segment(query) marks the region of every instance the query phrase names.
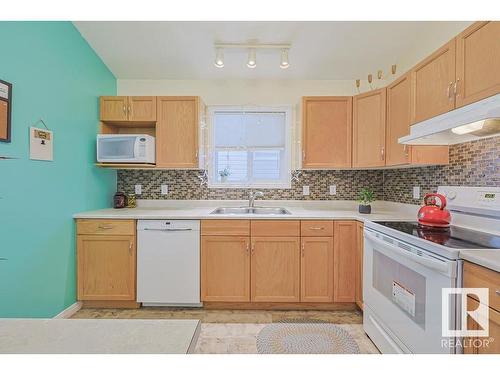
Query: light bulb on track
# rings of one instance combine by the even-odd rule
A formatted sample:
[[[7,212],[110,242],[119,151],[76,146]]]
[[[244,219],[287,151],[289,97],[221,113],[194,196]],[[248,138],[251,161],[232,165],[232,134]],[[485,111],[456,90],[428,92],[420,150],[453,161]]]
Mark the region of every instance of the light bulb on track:
[[[288,58],[288,50],[286,49],[282,49],[281,53],[281,57],[280,68],[282,69],[286,69],[290,66]]]
[[[251,48],[250,50],[249,48],[248,54],[247,67],[252,68],[252,69],[256,67],[256,50],[255,48]]]
[[[217,48],[216,51],[216,57],[214,63],[214,65],[218,68],[223,68],[224,66],[224,53],[222,48]]]

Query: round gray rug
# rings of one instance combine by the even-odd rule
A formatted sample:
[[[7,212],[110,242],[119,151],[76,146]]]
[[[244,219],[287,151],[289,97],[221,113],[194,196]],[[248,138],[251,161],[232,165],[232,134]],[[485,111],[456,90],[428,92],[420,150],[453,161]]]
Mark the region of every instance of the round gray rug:
[[[261,354],[359,354],[359,348],[357,344],[350,334],[344,329],[334,324],[326,323],[273,323],[264,327],[259,333],[257,337],[257,351]]]

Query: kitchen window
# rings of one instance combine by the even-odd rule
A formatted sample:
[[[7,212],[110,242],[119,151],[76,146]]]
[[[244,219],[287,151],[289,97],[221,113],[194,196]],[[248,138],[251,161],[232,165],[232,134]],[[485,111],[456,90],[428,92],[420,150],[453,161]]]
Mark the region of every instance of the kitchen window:
[[[210,125],[209,157],[208,170],[210,187],[226,188],[290,188],[290,166],[291,162],[290,143],[291,111],[290,107],[265,107],[253,108],[228,106],[226,107],[213,107],[209,109]]]

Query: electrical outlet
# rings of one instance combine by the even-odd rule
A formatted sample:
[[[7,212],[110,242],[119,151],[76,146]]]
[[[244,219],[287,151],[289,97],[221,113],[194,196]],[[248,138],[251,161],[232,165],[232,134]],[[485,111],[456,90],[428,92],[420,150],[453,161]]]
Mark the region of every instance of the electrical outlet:
[[[337,191],[336,193],[336,185],[330,185],[329,190],[329,194],[332,195],[336,195]]]
[[[303,186],[303,194],[304,196],[308,196],[310,195],[310,191],[309,186]]]
[[[421,194],[420,190],[420,186],[416,186],[414,187],[413,188],[413,198],[416,199],[420,199],[420,194]]]
[[[168,193],[168,185],[161,185],[161,195],[167,195]]]
[[[142,193],[142,185],[140,184],[136,184],[134,188],[135,188],[135,194],[137,195],[141,195]]]

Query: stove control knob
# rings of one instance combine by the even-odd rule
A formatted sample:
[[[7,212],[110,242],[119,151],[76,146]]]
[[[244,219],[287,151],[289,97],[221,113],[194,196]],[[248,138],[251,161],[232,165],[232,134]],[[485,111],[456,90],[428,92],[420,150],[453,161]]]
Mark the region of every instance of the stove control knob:
[[[456,192],[452,190],[445,192],[445,197],[449,199],[450,200],[451,200],[455,199],[457,194],[456,193]]]

